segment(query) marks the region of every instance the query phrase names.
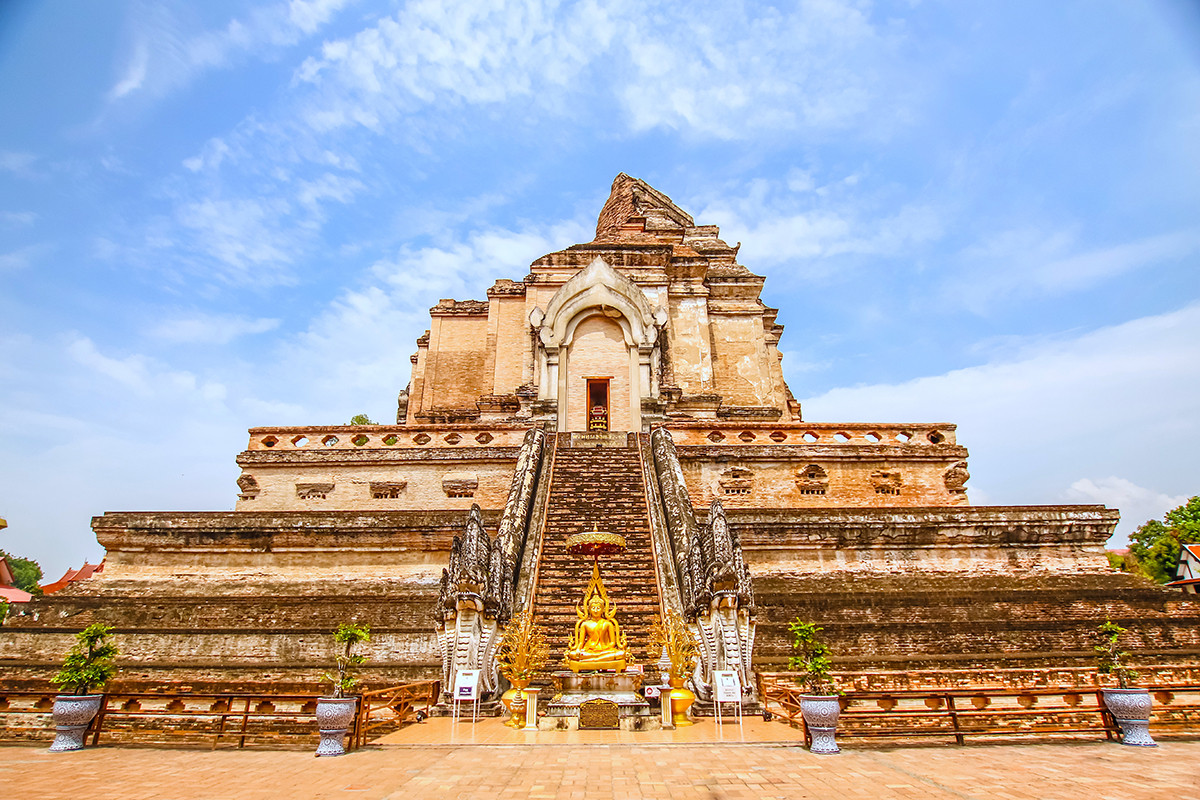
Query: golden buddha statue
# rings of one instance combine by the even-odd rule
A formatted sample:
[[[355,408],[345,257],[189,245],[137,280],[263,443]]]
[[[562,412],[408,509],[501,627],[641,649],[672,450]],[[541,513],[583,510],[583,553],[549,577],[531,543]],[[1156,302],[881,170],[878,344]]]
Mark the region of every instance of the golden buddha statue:
[[[600,577],[597,561],[594,565],[593,576],[582,601],[577,606],[578,619],[565,656],[566,665],[574,672],[601,670],[624,670],[629,662],[626,638],[615,618],[615,610],[608,598]]]

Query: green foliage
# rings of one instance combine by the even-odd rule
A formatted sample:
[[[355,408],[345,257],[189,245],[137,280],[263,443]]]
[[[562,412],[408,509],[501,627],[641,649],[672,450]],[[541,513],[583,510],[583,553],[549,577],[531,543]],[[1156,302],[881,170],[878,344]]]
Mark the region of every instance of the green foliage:
[[[350,420],[348,424],[354,426],[371,425],[378,424],[371,420],[367,414],[355,414]]]
[[[42,592],[39,584],[43,577],[43,572],[38,562],[15,556],[0,549],[0,557],[5,558],[13,574],[14,580],[14,585],[18,588],[31,594],[40,596]]]
[[[110,680],[117,670],[115,659],[119,651],[115,644],[110,641],[111,627],[99,623],[95,623],[76,634],[76,642],[64,660],[64,665],[58,674],[51,678],[52,683],[62,686],[71,687],[75,695],[87,695],[93,687],[102,688]]]
[[[1129,681],[1138,679],[1138,673],[1123,662],[1131,653],[1120,650],[1119,639],[1128,630],[1107,619],[1098,629],[1097,642],[1093,649],[1097,653],[1098,669],[1099,674],[1111,674],[1116,675],[1120,688],[1129,688]]]
[[[358,668],[367,661],[367,656],[353,653],[353,649],[356,644],[370,641],[370,630],[368,624],[358,625],[344,622],[338,626],[333,635],[334,642],[345,647],[336,657],[337,674],[325,673],[323,679],[330,682],[333,688],[333,697],[340,698],[352,691],[361,682],[357,676]]]
[[[8,610],[8,604],[5,600],[0,600],[0,626],[2,626],[3,622],[6,617]]]
[[[832,665],[829,648],[819,638],[824,628],[796,619],[788,625],[793,637],[793,648],[796,652],[789,660],[789,669],[805,672],[803,681],[812,695],[829,695],[839,693],[829,673]]]
[[[1130,538],[1130,551],[1135,558],[1142,573],[1158,583],[1165,583],[1175,579],[1177,566],[1182,544],[1200,544],[1200,496],[1190,498],[1188,502],[1166,513],[1163,523],[1153,519],[1139,527]]]

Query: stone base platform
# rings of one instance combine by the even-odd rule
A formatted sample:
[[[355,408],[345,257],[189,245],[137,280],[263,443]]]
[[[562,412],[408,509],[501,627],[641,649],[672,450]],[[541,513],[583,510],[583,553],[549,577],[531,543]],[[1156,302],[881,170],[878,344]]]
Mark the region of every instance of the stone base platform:
[[[617,672],[573,673],[565,670],[553,673],[555,691],[544,714],[537,722],[540,730],[579,730],[580,707],[590,700],[604,700],[617,704],[617,727],[622,730],[649,730],[661,728],[661,723],[657,715],[653,714],[649,704],[639,692],[644,675],[636,673]]]

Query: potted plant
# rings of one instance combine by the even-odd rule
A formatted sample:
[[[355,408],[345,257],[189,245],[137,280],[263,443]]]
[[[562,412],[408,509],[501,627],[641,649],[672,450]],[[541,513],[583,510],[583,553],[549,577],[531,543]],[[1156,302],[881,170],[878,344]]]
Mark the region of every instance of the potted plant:
[[[1098,643],[1093,647],[1097,655],[1099,674],[1116,676],[1120,688],[1102,688],[1101,692],[1105,706],[1122,730],[1122,743],[1134,746],[1157,746],[1150,735],[1148,729],[1152,706],[1152,699],[1147,689],[1130,687],[1130,682],[1137,679],[1139,673],[1125,665],[1125,660],[1130,654],[1120,649],[1119,638],[1128,630],[1107,619],[1098,629],[1097,637]]]
[[[53,753],[83,749],[87,728],[101,706],[103,694],[91,694],[93,688],[103,688],[117,670],[115,663],[119,648],[109,639],[112,628],[97,622],[76,634],[75,643],[65,658],[62,669],[50,681],[74,693],[57,695],[51,712],[56,728],[56,737],[50,748]]]
[[[669,611],[665,619],[661,618],[654,623],[651,630],[651,640],[655,649],[659,649],[669,661],[668,680],[671,690],[661,701],[670,703],[673,724],[677,727],[688,726],[694,724],[688,716],[688,710],[695,702],[695,694],[685,687],[685,681],[695,668],[698,652],[698,642],[682,617],[674,611]]]
[[[320,742],[316,752],[316,756],[338,756],[345,754],[344,737],[356,715],[358,696],[346,696],[361,682],[357,675],[360,666],[367,660],[366,656],[352,652],[356,644],[370,641],[370,626],[342,623],[333,634],[334,642],[341,648],[336,657],[337,674],[327,673],[322,677],[333,685],[332,695],[318,698],[316,714],[320,736]]]
[[[520,729],[525,726],[525,698],[523,692],[538,671],[544,668],[549,659],[549,651],[544,628],[534,623],[530,611],[526,609],[512,617],[503,630],[497,657],[501,674],[508,680],[512,687],[503,694],[501,700],[512,716],[504,725]]]
[[[789,668],[804,672],[802,681],[809,693],[801,696],[801,712],[811,739],[810,752],[821,754],[834,754],[840,752],[836,739],[836,727],[841,708],[839,693],[830,674],[831,661],[829,649],[821,639],[822,627],[796,619],[788,625],[793,637],[793,648],[796,652],[789,660]]]

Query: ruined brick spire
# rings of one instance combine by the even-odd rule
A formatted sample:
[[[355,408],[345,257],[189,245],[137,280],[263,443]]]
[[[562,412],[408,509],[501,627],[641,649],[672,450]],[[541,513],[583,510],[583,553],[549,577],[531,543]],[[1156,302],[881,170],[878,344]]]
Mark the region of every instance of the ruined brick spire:
[[[614,179],[609,197],[599,215],[594,242],[639,241],[647,234],[656,231],[678,231],[695,225],[692,217],[674,204],[668,197],[641,180],[620,172]]]

